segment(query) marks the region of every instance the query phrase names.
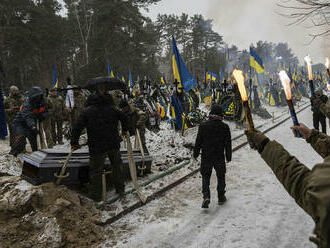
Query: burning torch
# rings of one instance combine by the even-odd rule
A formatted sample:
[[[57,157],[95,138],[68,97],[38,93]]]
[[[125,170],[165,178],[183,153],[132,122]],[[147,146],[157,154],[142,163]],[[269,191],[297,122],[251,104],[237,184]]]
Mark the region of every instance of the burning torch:
[[[299,126],[299,124],[294,108],[292,100],[291,90],[290,85],[290,79],[287,74],[286,71],[283,70],[279,72],[279,76],[285,93],[287,102],[289,109],[291,117],[295,126]],[[295,130],[296,134],[295,136],[299,138],[301,138],[302,137],[299,131],[297,130]]]
[[[309,80],[309,84],[311,92],[311,97],[314,97],[315,95],[314,85],[313,83],[312,66],[312,61],[309,55],[304,58],[305,62],[306,60],[308,70]]]
[[[233,72],[233,75],[237,83],[238,87],[241,97],[242,100],[245,113],[245,116],[249,126],[249,128],[252,132],[254,129],[254,125],[253,120],[251,114],[250,108],[248,102],[248,98],[246,88],[244,82],[245,82],[243,74],[244,73],[240,70],[235,69]]]

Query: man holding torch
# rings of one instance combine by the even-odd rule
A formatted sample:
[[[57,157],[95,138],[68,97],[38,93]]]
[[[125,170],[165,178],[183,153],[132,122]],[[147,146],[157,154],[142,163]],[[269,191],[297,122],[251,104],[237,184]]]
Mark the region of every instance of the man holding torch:
[[[299,160],[287,152],[284,147],[275,141],[270,141],[269,138],[260,132],[250,128],[245,132],[251,148],[258,150],[261,156],[271,169],[290,195],[294,198],[299,206],[308,214],[312,217],[315,223],[314,236],[310,237],[310,241],[316,244],[320,248],[328,248],[330,245],[330,137],[314,129],[310,129],[303,124],[299,124],[294,112],[290,103],[290,88],[288,88],[290,81],[285,72],[281,72],[280,75],[286,94],[287,99],[294,125],[292,129],[297,136],[298,132],[324,159],[323,163],[315,165],[313,169],[311,170],[300,162]]]

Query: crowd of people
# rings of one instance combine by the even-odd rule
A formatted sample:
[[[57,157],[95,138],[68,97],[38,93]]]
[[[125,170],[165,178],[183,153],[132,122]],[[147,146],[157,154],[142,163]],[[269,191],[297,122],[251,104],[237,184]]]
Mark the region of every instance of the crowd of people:
[[[143,152],[148,152],[145,137],[146,128],[157,129],[157,124],[162,117],[161,112],[171,110],[176,116],[181,115],[181,124],[176,121],[175,130],[185,129],[185,118],[192,108],[197,109],[201,96],[195,92],[190,95],[185,94],[174,83],[175,93],[168,97],[163,97],[163,91],[156,88],[145,92],[141,91],[135,91],[132,98],[128,98],[126,94],[119,90],[108,91],[104,85],[100,84],[87,97],[79,87],[71,86],[66,89],[52,89],[46,93],[39,87],[32,87],[24,96],[16,86],[11,86],[9,95],[4,101],[5,109],[10,136],[11,154],[15,156],[25,151],[27,138],[33,151],[38,150],[37,137],[43,129],[46,137],[47,148],[51,148],[57,144],[63,144],[63,129],[65,121],[69,127],[69,136],[72,152],[80,148],[79,139],[85,128],[87,132],[90,161],[88,196],[95,201],[100,201],[102,188],[101,173],[107,156],[111,162],[113,175],[115,179],[114,186],[118,195],[123,195],[125,191],[123,170],[120,149],[121,135],[136,135],[138,129],[141,139]],[[323,95],[321,90],[317,90],[311,101],[314,129],[310,129],[303,124],[291,128],[300,132],[303,138],[324,158],[324,162],[316,165],[311,169],[300,163],[298,159],[288,153],[285,148],[275,141],[271,141],[262,133],[256,130],[246,131],[246,135],[251,148],[256,149],[285,188],[296,201],[315,221],[315,236],[311,237],[312,241],[322,248],[329,247],[330,241],[330,174],[328,166],[330,162],[330,137],[326,135],[326,124],[325,117],[330,118],[330,109],[327,96]],[[202,180],[203,208],[208,208],[210,201],[210,179],[213,167],[215,169],[218,181],[218,205],[226,203],[226,166],[232,159],[231,133],[228,125],[223,122],[225,115],[225,110],[214,94],[211,98],[211,110],[207,119],[200,124],[193,153],[196,160],[201,152],[201,168]],[[166,118],[171,122],[171,115],[165,114]],[[153,105],[157,109],[156,113],[152,113]],[[317,131],[321,122],[322,132]],[[224,90],[229,85],[222,85]],[[72,97],[68,94],[72,90]]]

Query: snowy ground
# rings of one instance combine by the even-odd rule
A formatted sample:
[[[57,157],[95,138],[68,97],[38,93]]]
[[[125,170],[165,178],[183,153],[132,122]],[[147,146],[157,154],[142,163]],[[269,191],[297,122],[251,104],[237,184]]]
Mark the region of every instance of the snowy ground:
[[[277,181],[258,154],[246,147],[233,154],[233,161],[227,166],[227,191],[228,203],[222,207],[217,207],[215,197],[209,210],[201,210],[201,179],[198,174],[169,192],[162,198],[155,200],[111,225],[106,226],[107,240],[98,247],[247,247],[313,247],[307,240],[313,226],[311,219],[299,209]],[[165,170],[191,158],[191,151],[184,145],[194,143],[197,132],[197,128],[188,129],[184,136],[169,129],[166,123],[162,123],[162,130],[158,133],[147,132],[147,146],[153,157],[152,174],[147,177],[139,178],[140,182],[146,181]],[[302,140],[295,139],[288,128],[292,123],[290,119],[282,126],[269,133],[269,137],[278,139],[291,152],[299,157],[302,162],[312,165],[321,160]],[[20,159],[15,159],[7,154],[9,150],[8,140],[0,143],[0,173],[15,175],[21,175]],[[191,163],[183,168],[151,184],[142,190],[149,196],[160,189],[198,168],[199,164]],[[262,131],[289,116],[287,107],[267,107],[269,114],[274,113],[275,121],[267,120],[254,116],[255,125]],[[131,194],[111,205],[104,211],[100,213],[104,218],[108,218],[139,201],[137,194]],[[238,127],[233,123],[228,123],[231,129],[233,139],[244,132],[243,127]],[[301,121],[311,125],[311,112],[307,110],[298,116]],[[247,140],[244,135],[232,142],[234,147]],[[216,180],[212,177],[212,184],[215,189]],[[109,198],[113,197],[113,192],[108,193]],[[129,183],[126,188],[128,190],[132,187]],[[300,107],[296,106],[297,111],[302,107],[300,103]],[[307,104],[306,98],[302,104]]]
[[[244,247],[250,248],[259,247],[271,248],[276,247],[314,247],[307,239],[312,232],[314,224],[310,217],[299,208],[280,184],[257,152],[246,147],[234,153],[232,162],[227,165],[227,194],[228,202],[223,206],[218,206],[215,192],[216,180],[213,174],[211,185],[213,198],[209,210],[201,210],[201,177],[197,175],[173,189],[160,198],[126,216],[108,227],[111,236],[99,247],[190,247],[194,248],[209,247],[233,248]],[[289,128],[293,122],[289,121],[267,134],[270,138],[278,141],[302,162],[310,167],[323,159],[316,154],[306,142],[300,139],[294,138]],[[312,115],[309,108],[298,115],[298,120],[312,127]]]

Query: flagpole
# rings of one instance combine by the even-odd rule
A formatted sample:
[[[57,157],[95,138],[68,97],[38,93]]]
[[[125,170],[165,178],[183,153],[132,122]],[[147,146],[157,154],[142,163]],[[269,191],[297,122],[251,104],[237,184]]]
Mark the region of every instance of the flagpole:
[[[252,98],[251,100],[252,92],[252,73],[251,64],[249,67],[250,72],[249,87],[250,94],[249,95],[250,106],[252,110]]]

